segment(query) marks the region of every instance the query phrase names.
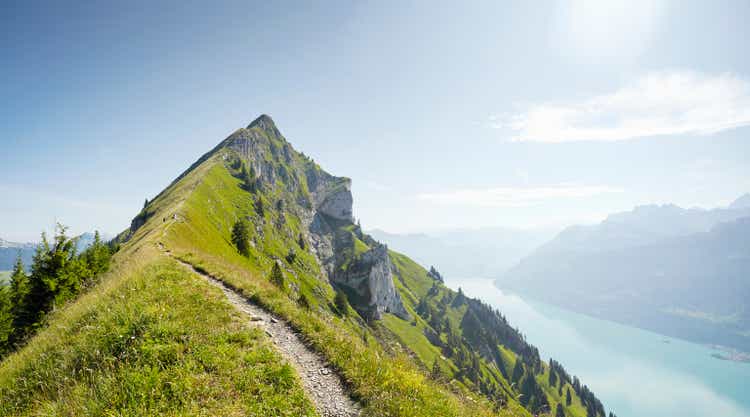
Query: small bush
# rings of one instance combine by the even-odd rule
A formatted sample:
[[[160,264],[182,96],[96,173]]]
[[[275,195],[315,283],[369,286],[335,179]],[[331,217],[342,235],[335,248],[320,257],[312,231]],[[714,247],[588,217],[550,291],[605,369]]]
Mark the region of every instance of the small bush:
[[[348,315],[348,310],[349,304],[348,299],[345,293],[341,290],[337,290],[334,300],[334,304],[336,308],[340,315],[344,316]]]
[[[278,262],[275,262],[271,271],[269,279],[271,283],[282,289],[285,288],[285,279]]]

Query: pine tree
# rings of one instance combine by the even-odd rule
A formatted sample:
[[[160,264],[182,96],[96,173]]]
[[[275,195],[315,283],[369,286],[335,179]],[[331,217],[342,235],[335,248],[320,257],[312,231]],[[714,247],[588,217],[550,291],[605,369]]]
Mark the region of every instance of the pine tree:
[[[556,409],[555,417],[565,417],[565,415],[562,404],[560,403],[558,403]]]
[[[0,359],[3,353],[7,351],[10,347],[13,328],[13,315],[11,299],[11,292],[10,288],[4,286],[0,286]]]
[[[336,290],[336,294],[334,300],[334,304],[336,308],[340,315],[345,316],[348,314],[348,309],[349,303],[346,294],[341,290]]]
[[[566,390],[566,405],[569,406],[572,404],[572,399],[570,391],[570,387],[567,387]]]
[[[33,259],[28,293],[24,300],[22,310],[23,316],[18,319],[20,326],[25,329],[38,323],[45,314],[74,296],[79,290],[82,276],[90,275],[84,263],[77,259],[75,241],[66,236],[67,228],[58,223],[54,240],[51,244],[43,232],[42,237],[42,242],[38,247]]]
[[[259,196],[255,201],[254,203],[254,207],[256,212],[261,218],[265,217],[265,213],[263,201]]]
[[[244,220],[240,219],[235,222],[235,223],[232,229],[231,238],[232,242],[240,253],[244,256],[248,256],[250,247],[249,242],[249,229],[247,224]]]
[[[243,162],[240,169],[240,178],[242,182],[242,188],[250,192],[255,193],[257,190],[257,182],[255,172],[252,165],[248,171],[248,168]]]
[[[550,387],[553,387],[557,385],[557,376],[554,370],[550,369],[548,382],[549,382]]]
[[[11,277],[10,286],[10,301],[13,308],[13,314],[14,316],[18,315],[18,309],[21,308],[29,290],[29,278],[26,273],[20,255],[17,258]]]
[[[111,251],[108,245],[103,242],[99,232],[95,231],[93,243],[82,255],[87,264],[89,269],[94,276],[108,270],[111,257]]]
[[[304,235],[301,233],[300,232],[298,239],[298,246],[301,248],[299,249],[305,250],[306,246]]]
[[[285,289],[285,279],[278,262],[274,262],[270,275],[270,282],[280,288]]]
[[[149,202],[148,198],[146,198],[143,205],[143,209],[144,209],[148,206]]]
[[[438,360],[437,356],[434,360],[432,367],[431,373],[431,377],[432,379],[437,381],[441,380],[443,375],[442,370],[438,361]]]
[[[512,381],[518,383],[523,375],[524,371],[522,362],[520,358],[517,358],[514,367],[512,374],[512,378],[511,376]]]

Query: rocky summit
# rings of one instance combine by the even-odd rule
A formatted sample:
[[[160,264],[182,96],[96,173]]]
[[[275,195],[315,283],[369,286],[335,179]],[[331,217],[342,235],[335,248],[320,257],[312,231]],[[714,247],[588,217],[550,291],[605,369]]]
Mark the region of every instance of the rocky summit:
[[[303,222],[303,239],[309,240],[326,280],[335,287],[345,292],[353,308],[368,319],[380,319],[383,312],[389,312],[404,318],[410,318],[393,283],[392,263],[389,257],[387,247],[364,235],[354,223],[350,178],[333,176],[322,169],[310,159],[295,150],[282,134],[269,115],[261,115],[246,127],[237,130],[211,152],[231,151],[226,157],[238,156],[257,177],[256,183],[259,188],[265,187],[283,196],[282,201],[289,205],[284,209],[293,211]]]

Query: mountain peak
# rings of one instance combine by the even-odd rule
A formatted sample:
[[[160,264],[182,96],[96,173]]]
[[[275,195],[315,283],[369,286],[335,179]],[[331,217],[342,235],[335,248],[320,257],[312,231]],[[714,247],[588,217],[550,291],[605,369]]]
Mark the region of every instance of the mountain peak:
[[[266,114],[261,114],[246,127],[249,129],[256,127],[266,130],[270,130],[277,129],[275,124],[272,118]]]
[[[730,204],[729,208],[734,209],[750,208],[750,193],[747,193],[739,197]]]

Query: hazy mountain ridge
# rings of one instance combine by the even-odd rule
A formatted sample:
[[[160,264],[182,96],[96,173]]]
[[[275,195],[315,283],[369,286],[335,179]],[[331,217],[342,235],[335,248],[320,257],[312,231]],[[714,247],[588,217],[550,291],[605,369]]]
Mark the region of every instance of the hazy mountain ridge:
[[[709,210],[680,208],[673,205],[636,207],[633,211],[611,215],[599,225],[571,227],[527,257],[496,282],[498,286],[517,290],[571,309],[698,342],[724,344],[750,351],[750,340],[747,336],[750,325],[750,285],[746,278],[750,271],[750,210],[743,202],[744,196],[728,207]]]
[[[0,271],[5,271],[12,270],[19,254],[25,265],[29,265],[36,248],[36,243],[20,243],[7,241],[0,238]]]
[[[435,266],[449,281],[464,278],[495,278],[504,273],[540,245],[554,236],[554,230],[527,230],[493,227],[473,229],[462,229],[425,233],[398,234],[376,229],[367,232],[375,238],[386,243],[391,247],[402,252],[407,253],[423,266]]]

